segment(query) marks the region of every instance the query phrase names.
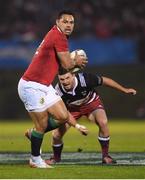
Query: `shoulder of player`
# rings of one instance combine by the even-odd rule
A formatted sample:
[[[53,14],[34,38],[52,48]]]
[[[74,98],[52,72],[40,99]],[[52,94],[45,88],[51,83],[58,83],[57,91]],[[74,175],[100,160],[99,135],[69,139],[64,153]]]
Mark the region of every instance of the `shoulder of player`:
[[[91,73],[83,72],[81,72],[77,74],[78,79],[79,78],[83,77],[86,78],[84,79],[93,77],[97,76]]]
[[[84,84],[85,82],[85,84],[89,84],[95,81],[98,81],[101,86],[103,79],[102,81],[102,77],[96,74],[89,73],[83,72],[82,73],[78,73],[78,78],[80,82]]]
[[[68,41],[65,35],[59,31],[56,27],[57,26],[53,26],[50,30],[46,35],[43,40],[45,41],[45,46],[56,45],[54,44],[59,44],[60,42],[64,44],[68,44]]]
[[[66,35],[61,32],[57,27],[56,25],[54,26],[53,26],[47,34],[52,38],[57,39],[61,38],[62,39],[67,40],[67,39]]]

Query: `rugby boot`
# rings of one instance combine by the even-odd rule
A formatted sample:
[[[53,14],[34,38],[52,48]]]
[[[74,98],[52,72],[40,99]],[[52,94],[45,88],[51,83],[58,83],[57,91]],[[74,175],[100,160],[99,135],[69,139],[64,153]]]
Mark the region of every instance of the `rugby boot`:
[[[108,164],[106,165],[112,164],[116,164],[117,163],[115,159],[114,159],[110,156],[109,155],[104,157],[103,156],[102,163],[103,164]]]
[[[36,160],[35,160],[32,158],[30,158],[29,163],[30,167],[35,168],[53,168],[53,167],[49,165],[40,157],[41,158],[39,158]]]
[[[49,165],[55,164],[60,162],[61,160],[62,159],[57,159],[52,156],[52,157],[49,158],[51,159],[46,159],[45,162]]]

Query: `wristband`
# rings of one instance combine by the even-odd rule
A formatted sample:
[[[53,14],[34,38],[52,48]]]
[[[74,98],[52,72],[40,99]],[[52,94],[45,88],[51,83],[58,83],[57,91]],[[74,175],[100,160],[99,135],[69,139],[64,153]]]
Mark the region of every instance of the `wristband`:
[[[80,124],[76,124],[75,127],[76,129],[80,129],[81,125]]]

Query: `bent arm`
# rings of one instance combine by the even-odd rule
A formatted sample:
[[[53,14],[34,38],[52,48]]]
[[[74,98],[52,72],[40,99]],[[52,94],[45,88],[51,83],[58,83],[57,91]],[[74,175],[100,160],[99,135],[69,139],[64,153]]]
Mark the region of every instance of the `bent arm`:
[[[75,63],[71,60],[70,56],[70,52],[68,51],[64,52],[57,52],[57,54],[60,60],[60,62],[63,68],[68,69],[70,69],[74,67],[75,65]]]
[[[135,95],[137,93],[135,89],[131,88],[127,88],[123,86],[117,82],[111,79],[106,77],[102,77],[103,81],[103,85],[105,85],[113,88],[128,94],[132,94]]]
[[[65,69],[69,69],[67,70],[74,68],[75,66],[84,67],[88,61],[87,60],[87,59],[80,56],[76,54],[75,59],[75,61],[71,59],[70,54],[70,52],[68,51],[64,52],[57,52],[58,57],[60,60],[61,66]]]

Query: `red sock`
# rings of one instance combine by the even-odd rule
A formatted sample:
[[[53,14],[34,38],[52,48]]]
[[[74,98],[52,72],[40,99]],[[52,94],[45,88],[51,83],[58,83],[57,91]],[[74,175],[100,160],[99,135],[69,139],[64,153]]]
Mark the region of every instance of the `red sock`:
[[[100,137],[99,135],[98,139],[102,149],[102,158],[106,157],[107,156],[108,156],[109,147],[109,143],[110,137]]]
[[[61,161],[61,155],[63,147],[63,144],[57,144],[59,145],[54,145],[52,146],[53,150],[54,156],[55,161],[57,162]]]

